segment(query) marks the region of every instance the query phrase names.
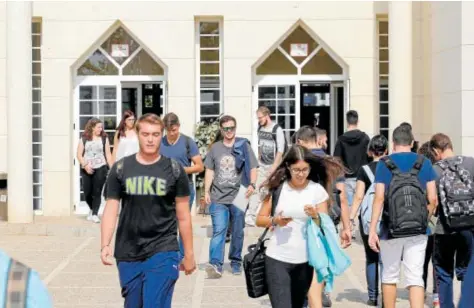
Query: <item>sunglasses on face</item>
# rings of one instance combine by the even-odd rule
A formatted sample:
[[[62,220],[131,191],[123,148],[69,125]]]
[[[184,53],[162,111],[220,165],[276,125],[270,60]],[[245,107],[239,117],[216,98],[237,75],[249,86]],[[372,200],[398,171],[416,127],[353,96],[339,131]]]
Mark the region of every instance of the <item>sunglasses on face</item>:
[[[233,132],[235,130],[235,126],[230,126],[232,127],[222,127],[222,130],[225,132]]]

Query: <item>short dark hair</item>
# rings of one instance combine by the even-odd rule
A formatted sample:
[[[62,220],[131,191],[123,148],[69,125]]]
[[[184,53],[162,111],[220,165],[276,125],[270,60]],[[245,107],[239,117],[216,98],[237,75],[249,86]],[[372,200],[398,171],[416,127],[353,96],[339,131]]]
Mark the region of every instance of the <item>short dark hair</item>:
[[[347,124],[352,125],[357,125],[359,119],[357,111],[353,110],[349,110],[346,114],[346,118]]]
[[[166,128],[169,128],[174,125],[180,125],[179,119],[177,115],[175,113],[169,112],[171,113],[166,114],[163,119],[164,124]]]
[[[233,121],[236,126],[237,126],[237,122],[235,118],[233,116],[227,115],[225,115],[221,117],[219,121],[219,126],[222,128],[224,124],[228,122]]]
[[[375,136],[370,140],[368,148],[370,152],[374,155],[378,157],[384,155],[386,152],[388,148],[388,141],[386,137],[380,134]]]
[[[433,151],[430,145],[430,141],[423,143],[419,149],[418,149],[417,153],[423,155],[427,158],[433,163],[437,162],[436,161]]]
[[[405,127],[406,127],[411,130],[412,130],[412,125],[410,123],[406,122],[403,122],[399,125]]]
[[[300,127],[300,129],[295,133],[294,138],[294,142],[298,141],[296,140],[301,140],[307,142],[316,142],[317,135],[315,129],[307,125]]]
[[[404,146],[411,146],[411,145],[414,140],[413,134],[411,130],[406,126],[399,126],[393,131],[392,138],[393,142],[395,145]]]
[[[453,150],[453,145],[451,140],[450,137],[445,134],[441,133],[436,133],[438,134],[433,135],[431,139],[430,140],[430,148],[435,149],[437,149],[444,152],[444,151],[448,149]]]

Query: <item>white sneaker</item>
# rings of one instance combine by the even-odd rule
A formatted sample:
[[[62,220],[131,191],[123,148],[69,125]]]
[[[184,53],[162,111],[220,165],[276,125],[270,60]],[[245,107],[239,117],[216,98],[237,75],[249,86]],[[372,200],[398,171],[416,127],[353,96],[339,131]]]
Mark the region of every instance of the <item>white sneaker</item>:
[[[91,209],[87,217],[87,221],[91,221],[93,216],[92,214],[92,210]]]
[[[92,217],[92,221],[95,223],[100,223],[101,222],[99,217],[97,215],[93,215]]]

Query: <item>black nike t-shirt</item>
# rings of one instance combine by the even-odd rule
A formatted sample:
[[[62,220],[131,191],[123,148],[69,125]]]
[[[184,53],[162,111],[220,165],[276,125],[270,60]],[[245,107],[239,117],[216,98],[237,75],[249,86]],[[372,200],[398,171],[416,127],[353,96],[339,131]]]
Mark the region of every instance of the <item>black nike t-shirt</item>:
[[[135,154],[124,158],[113,165],[107,180],[107,199],[122,200],[122,204],[116,237],[114,258],[119,261],[136,261],[146,259],[159,252],[174,251],[179,251],[177,239],[177,223],[175,198],[190,196],[188,178],[182,166],[168,158],[163,156],[156,162],[150,165],[143,165],[137,161]]]

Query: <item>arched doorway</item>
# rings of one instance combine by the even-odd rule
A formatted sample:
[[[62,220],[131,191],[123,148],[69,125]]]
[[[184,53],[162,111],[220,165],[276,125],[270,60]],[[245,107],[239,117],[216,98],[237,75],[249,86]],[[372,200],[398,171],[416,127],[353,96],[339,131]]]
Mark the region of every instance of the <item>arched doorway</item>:
[[[104,38],[94,45],[91,50],[83,59],[79,59],[73,67],[74,89],[74,125],[73,152],[75,157],[78,142],[88,120],[94,116],[102,120],[112,148],[115,130],[121,119],[122,113],[126,110],[133,110],[137,116],[149,112],[161,115],[166,112],[166,83],[167,67],[141,43],[121,23],[117,23],[103,36]],[[76,158],[74,158],[74,201],[76,214],[87,214],[89,209],[83,196],[79,166]]]
[[[348,107],[348,93],[349,87],[347,66],[325,43],[315,36],[303,22],[297,22],[253,67],[253,111],[263,104],[270,109],[272,120],[276,121],[283,129],[288,141],[295,131],[304,125],[315,125],[327,131],[329,150],[332,152],[337,136],[344,132],[344,114]],[[257,144],[256,127],[254,128],[253,144]],[[257,126],[256,120],[254,119],[255,126]]]

